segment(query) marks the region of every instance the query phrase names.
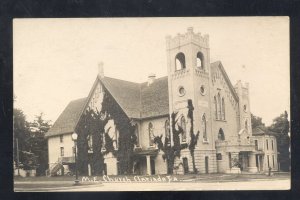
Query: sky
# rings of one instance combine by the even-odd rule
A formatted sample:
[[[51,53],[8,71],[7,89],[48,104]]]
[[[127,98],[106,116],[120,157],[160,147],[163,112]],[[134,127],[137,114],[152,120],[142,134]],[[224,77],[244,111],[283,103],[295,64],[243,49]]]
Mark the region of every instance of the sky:
[[[55,121],[70,101],[87,96],[98,73],[98,63],[103,62],[105,76],[136,82],[145,82],[149,73],[155,73],[157,77],[167,76],[166,36],[186,33],[188,27],[194,27],[194,32],[209,35],[209,39],[211,62],[221,61],[233,85],[240,79],[243,83],[249,82],[250,103],[251,111],[254,115],[262,117],[264,124],[270,125],[273,119],[278,116],[286,110],[290,113],[290,87],[289,34],[289,17],[194,17],[190,18],[73,18],[65,19],[13,19],[13,59],[15,107],[22,109],[28,120],[32,121],[42,111],[46,120]]]

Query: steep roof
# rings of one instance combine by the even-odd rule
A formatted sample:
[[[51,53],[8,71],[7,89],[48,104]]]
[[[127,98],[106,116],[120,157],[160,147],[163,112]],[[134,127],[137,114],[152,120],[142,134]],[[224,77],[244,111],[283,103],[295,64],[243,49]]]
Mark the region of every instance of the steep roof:
[[[166,76],[161,78],[155,79],[153,83],[149,85],[147,82],[141,83],[136,83],[117,79],[106,77],[99,79],[103,84],[127,115],[128,117],[137,119],[144,118],[166,115],[169,113],[169,108],[168,85],[168,77]]]
[[[145,118],[157,116],[165,115],[169,114],[169,102],[168,81],[168,77],[167,76],[160,78],[156,79],[153,83],[148,86],[147,82],[141,84],[141,118]]]
[[[153,117],[164,115],[168,115],[169,111],[168,82],[168,77],[167,76],[160,78],[156,79],[153,83],[148,86],[147,82],[141,83],[136,83],[113,78],[108,77],[100,78],[98,76],[92,88],[93,89],[99,79],[103,85],[113,97],[120,106],[124,111],[129,118],[133,118],[137,119]],[[84,109],[85,105],[87,105],[88,97],[80,99],[74,100],[70,102],[51,128],[46,134],[46,138],[47,137],[58,135],[66,133],[70,133],[74,131],[79,120],[81,114]],[[91,90],[89,96],[91,96],[92,92]]]
[[[252,131],[252,135],[254,136],[263,135],[275,135],[275,133],[267,129],[266,127],[258,126],[259,127],[255,127]]]
[[[117,102],[127,115],[128,117],[135,118],[140,118],[141,103],[140,98],[140,84],[132,82],[117,79],[108,77],[105,77],[100,79],[104,86],[109,92]]]
[[[67,133],[71,133],[74,131],[81,114],[85,104],[87,100],[87,98],[82,98],[80,99],[74,100],[70,102],[58,118],[50,129],[46,134],[45,136],[48,137],[62,134]]]

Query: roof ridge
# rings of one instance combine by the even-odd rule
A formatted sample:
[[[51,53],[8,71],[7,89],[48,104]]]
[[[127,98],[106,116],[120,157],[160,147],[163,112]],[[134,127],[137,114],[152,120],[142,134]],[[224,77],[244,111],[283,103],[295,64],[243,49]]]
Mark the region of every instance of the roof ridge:
[[[105,76],[104,79],[106,78],[110,79],[119,80],[117,81],[122,81],[134,84],[140,84],[137,82],[130,81],[122,79],[121,79],[110,77]]]

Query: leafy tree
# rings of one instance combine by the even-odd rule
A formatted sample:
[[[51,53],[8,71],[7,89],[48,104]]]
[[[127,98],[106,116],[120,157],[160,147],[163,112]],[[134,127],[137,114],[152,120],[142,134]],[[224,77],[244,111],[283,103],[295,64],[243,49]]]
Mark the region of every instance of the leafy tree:
[[[251,124],[252,122],[251,126],[252,124],[252,129],[253,129],[260,126],[265,127],[265,125],[266,124],[262,123],[262,118],[254,115],[251,113]]]
[[[279,153],[278,160],[280,162],[280,166],[281,170],[285,171],[289,171],[290,169],[290,155],[289,151],[290,145],[290,138],[288,134],[290,128],[287,111],[284,112],[274,119],[273,118],[273,123],[269,128],[270,131],[274,132],[277,140],[277,148]]]
[[[28,141],[29,147],[29,151],[35,155],[37,159],[38,166],[36,170],[37,170],[37,175],[44,175],[45,171],[48,167],[48,149],[47,140],[45,137],[45,133],[49,130],[51,126],[51,122],[43,119],[43,113],[40,113],[33,122],[29,123],[30,133],[30,137]]]
[[[34,163],[33,162],[29,162],[28,157],[24,155],[23,156],[23,152],[27,152],[29,147],[28,140],[30,136],[30,132],[26,118],[22,110],[20,109],[14,108],[13,113],[13,122],[14,142],[14,163],[15,161],[17,167],[19,167],[23,168],[25,163],[27,167],[30,167],[30,163]],[[19,150],[19,162],[18,164],[17,150]],[[20,164],[20,166],[17,165]]]

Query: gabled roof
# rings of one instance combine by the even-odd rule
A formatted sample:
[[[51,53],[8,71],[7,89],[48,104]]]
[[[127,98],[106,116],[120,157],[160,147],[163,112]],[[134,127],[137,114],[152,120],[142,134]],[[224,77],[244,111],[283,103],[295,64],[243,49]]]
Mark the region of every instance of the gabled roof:
[[[106,77],[100,79],[104,86],[109,92],[117,102],[127,115],[129,118],[133,118],[138,119],[143,118],[154,117],[163,115],[167,115],[169,112],[168,82],[168,77],[166,76],[161,78],[155,79],[153,83],[149,85],[147,82],[141,83],[136,83],[117,79]]]
[[[168,76],[156,79],[153,83],[148,86],[147,82],[141,83],[136,83],[117,79],[108,77],[101,78],[97,77],[90,92],[88,97],[76,100],[71,101],[46,134],[46,138],[47,137],[74,132],[77,124],[83,111],[88,104],[88,100],[92,94],[93,90],[98,82],[99,80],[120,106],[129,118],[139,119],[144,118],[155,117],[164,115],[168,115],[169,111],[168,84]]]
[[[168,82],[168,78],[167,76],[156,79],[152,84],[148,86],[147,82],[141,84],[141,114],[141,118],[145,118],[164,115],[168,115],[169,113],[169,101]]]
[[[140,118],[141,103],[140,98],[140,84],[132,82],[117,79],[108,77],[105,77],[100,79],[104,86],[109,92],[124,111],[127,115],[128,117],[133,118]]]
[[[221,62],[222,61],[217,61],[210,64],[211,69],[212,68],[216,68],[218,67],[221,72],[223,75],[223,76],[229,87],[229,88],[231,91],[236,101],[240,100],[239,99],[237,94],[227,74]]]
[[[47,137],[58,135],[66,133],[70,133],[74,132],[76,126],[81,115],[83,109],[87,100],[87,98],[83,98],[75,100],[74,100],[70,102],[58,118],[50,129],[45,135]]]
[[[257,127],[256,127],[252,130],[252,134],[253,136],[266,135],[273,135],[277,134],[267,129],[266,127],[259,126]]]

